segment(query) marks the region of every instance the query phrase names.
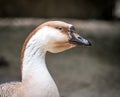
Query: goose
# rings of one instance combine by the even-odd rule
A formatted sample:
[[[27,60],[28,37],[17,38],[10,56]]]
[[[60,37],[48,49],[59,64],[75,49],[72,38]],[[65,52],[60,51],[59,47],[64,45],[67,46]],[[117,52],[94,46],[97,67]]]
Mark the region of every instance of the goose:
[[[22,74],[21,80],[22,78],[21,82],[16,82],[4,83],[0,85],[0,97],[60,97],[60,95],[57,87],[47,68],[45,61],[45,58],[46,52],[57,53],[64,51],[77,46],[79,45],[82,46],[89,46],[91,45],[90,41],[87,40],[81,36],[76,32],[75,27],[71,24],[61,21],[48,21],[40,25],[31,33],[29,35],[24,42],[21,54],[21,76]]]

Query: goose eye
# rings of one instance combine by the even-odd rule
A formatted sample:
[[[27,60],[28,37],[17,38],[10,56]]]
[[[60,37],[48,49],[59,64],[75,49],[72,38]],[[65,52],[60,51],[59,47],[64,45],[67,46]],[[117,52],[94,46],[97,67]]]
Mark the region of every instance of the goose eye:
[[[60,26],[61,27],[57,27],[57,29],[62,30],[64,28]]]

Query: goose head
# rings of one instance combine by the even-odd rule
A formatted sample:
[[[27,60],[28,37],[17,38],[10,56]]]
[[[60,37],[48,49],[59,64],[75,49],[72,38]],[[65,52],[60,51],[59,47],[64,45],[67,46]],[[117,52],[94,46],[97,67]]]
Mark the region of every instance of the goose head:
[[[38,45],[42,45],[42,48],[46,51],[50,52],[55,53],[61,52],[66,50],[77,46],[77,45],[84,46],[82,45],[86,46],[90,46],[91,44],[90,42],[82,37],[76,32],[75,27],[71,24],[65,22],[59,21],[48,21],[50,22],[46,22],[37,27],[29,36],[27,40],[28,41],[29,39],[33,41],[34,41],[34,39],[38,41],[36,42],[40,44]]]

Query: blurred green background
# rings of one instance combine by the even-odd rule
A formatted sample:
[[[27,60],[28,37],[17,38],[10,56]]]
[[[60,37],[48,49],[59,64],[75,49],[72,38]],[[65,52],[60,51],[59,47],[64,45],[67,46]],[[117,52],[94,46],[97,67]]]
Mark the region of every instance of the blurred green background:
[[[55,0],[10,0],[12,1],[4,0],[0,0],[0,83],[17,80],[19,81],[21,80],[20,69],[20,60],[20,54],[22,46],[27,35],[39,25],[44,22],[50,20],[61,20],[73,24],[76,28],[80,35],[88,39],[92,42],[92,47],[77,47],[67,51],[61,53],[55,54],[47,53],[46,59],[48,68],[56,83],[60,91],[61,97],[120,97],[120,61],[119,63],[120,57],[120,20],[120,0],[59,0],[61,1]]]

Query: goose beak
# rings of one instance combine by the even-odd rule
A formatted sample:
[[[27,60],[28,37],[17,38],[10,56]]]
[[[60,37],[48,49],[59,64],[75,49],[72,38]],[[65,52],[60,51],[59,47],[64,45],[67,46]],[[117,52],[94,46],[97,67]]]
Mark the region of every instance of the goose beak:
[[[88,40],[87,40],[79,35],[79,34],[75,32],[75,30],[74,26],[70,26],[69,31],[69,35],[70,39],[69,42],[74,44],[87,46],[91,46],[91,42]]]
[[[74,44],[87,46],[91,46],[91,45],[90,41],[84,38],[77,33],[76,32],[74,26],[70,26],[69,32],[69,36],[70,38],[69,42]]]
[[[73,37],[70,39],[70,43],[77,44],[78,45],[91,46],[91,42],[90,41],[83,38],[84,37],[78,36],[80,37]]]

